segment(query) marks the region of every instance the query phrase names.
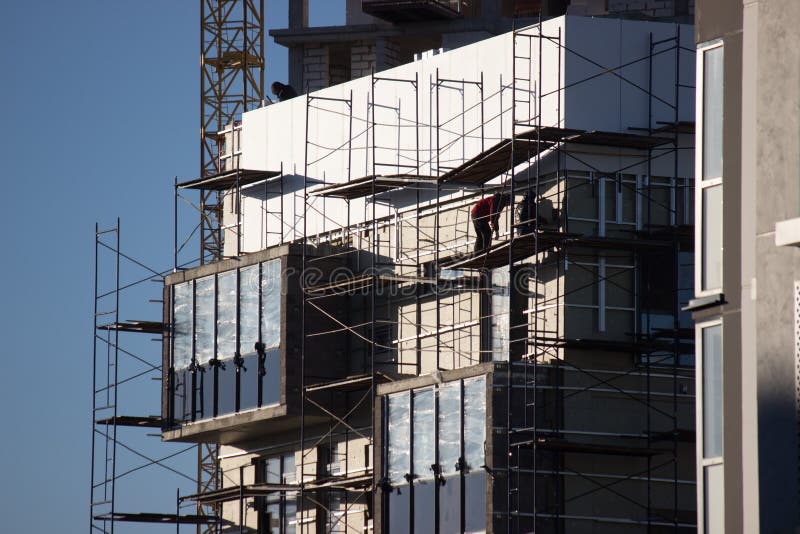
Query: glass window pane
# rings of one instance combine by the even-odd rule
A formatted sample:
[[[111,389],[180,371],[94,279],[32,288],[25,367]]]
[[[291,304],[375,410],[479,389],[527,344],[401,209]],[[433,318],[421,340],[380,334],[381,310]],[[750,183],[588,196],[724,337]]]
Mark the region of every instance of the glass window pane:
[[[296,519],[297,507],[295,498],[286,499],[284,511],[284,534],[295,534],[297,521]]]
[[[393,489],[389,495],[389,532],[392,534],[405,534],[410,532],[410,490],[409,486],[401,486]]]
[[[282,482],[281,477],[281,457],[272,457],[265,460],[265,482],[268,484],[279,484]]]
[[[703,53],[704,60],[703,75],[703,136],[702,140],[703,168],[703,179],[722,178],[723,110],[723,48],[717,47]]]
[[[414,529],[415,533],[420,532],[431,533],[435,532],[435,482],[431,479],[424,481],[414,481]]]
[[[468,534],[477,534],[486,532],[487,515],[486,510],[486,491],[487,477],[486,473],[482,471],[467,475],[464,480],[465,490],[465,528],[464,532]]]
[[[694,187],[692,183],[685,179],[678,179],[676,190],[676,224],[681,225],[693,224],[694,212],[694,206],[693,202],[694,192]]]
[[[200,367],[195,374],[196,413],[194,418],[199,419],[209,418],[214,416],[214,369],[209,366],[205,367]]]
[[[431,467],[435,462],[434,440],[435,432],[434,409],[434,388],[428,388],[413,391],[413,413],[412,417],[413,423],[413,474],[416,480],[432,478],[434,473]]]
[[[438,442],[439,464],[444,475],[455,474],[458,461],[461,455],[461,385],[460,381],[443,384],[438,391],[438,417],[439,431]]]
[[[192,373],[187,369],[183,369],[174,371],[173,378],[173,389],[172,393],[173,405],[173,417],[179,422],[191,420],[191,401]]]
[[[643,213],[644,225],[661,225],[665,226],[671,224],[672,199],[672,188],[670,178],[652,176],[649,185],[643,189],[643,193],[649,200],[649,213]]]
[[[236,351],[236,304],[237,300],[236,275],[235,271],[218,274],[217,281],[217,359],[224,359],[233,358]]]
[[[636,185],[636,175],[622,175],[621,195],[622,207],[622,222],[631,223],[636,223],[636,200],[637,196]]]
[[[258,356],[253,354],[243,357],[243,365],[239,371],[239,409],[243,410],[258,407],[258,386],[261,381],[261,377],[259,373],[259,360]]]
[[[461,531],[461,477],[458,475],[451,475],[444,478],[444,484],[439,486],[439,529],[441,533],[457,533]]]
[[[271,534],[280,534],[280,503],[272,503],[267,505],[266,509],[267,521],[267,531]]]
[[[481,471],[484,464],[484,448],[486,428],[486,389],[485,378],[484,376],[464,380],[464,449],[466,468],[467,472]]]
[[[236,368],[233,361],[229,360],[216,369],[217,375],[217,408],[216,415],[222,415],[232,413],[236,411],[236,398],[237,376]],[[209,370],[208,374],[213,377],[213,372]]]
[[[410,452],[409,447],[410,425],[410,410],[409,406],[410,398],[408,393],[396,393],[388,396],[388,472],[391,485],[405,484],[405,474],[410,473]]]
[[[292,451],[292,453],[288,453],[283,456],[282,477],[282,483],[287,484],[293,484],[297,481],[296,470],[295,455]]]
[[[702,189],[702,251],[701,290],[722,289],[722,240],[723,236],[722,227],[722,185]]]
[[[722,464],[718,464],[704,467],[704,527],[705,532],[711,534],[724,532],[724,470]]]
[[[173,365],[176,370],[184,369],[190,366],[192,354],[192,316],[193,312],[192,305],[192,282],[174,285],[173,288],[173,311],[174,331]]]
[[[493,359],[495,361],[508,361],[509,346],[508,342],[509,328],[510,292],[509,288],[509,270],[507,266],[491,270],[491,340]]]
[[[720,324],[702,329],[702,342],[703,410],[703,441],[704,457],[709,458],[722,456],[723,445],[722,440],[723,418],[722,359],[722,328]]]
[[[567,181],[567,210],[570,217],[586,218],[596,220],[598,219],[598,213],[597,186],[596,182],[586,178],[578,178],[570,176]]]
[[[617,218],[616,216],[617,206],[617,183],[615,179],[607,179],[603,178],[599,182],[604,187],[605,207],[605,220],[608,222],[616,222]]]
[[[204,366],[213,356],[214,344],[214,330],[215,324],[214,315],[215,309],[214,276],[196,280],[195,312],[195,348],[197,363]]]
[[[281,291],[280,260],[272,260],[262,264],[262,278],[261,282],[262,300],[262,329],[261,336],[266,348],[272,348],[280,346]]]
[[[263,376],[259,376],[259,372],[255,374],[261,382],[262,388],[262,393],[261,406],[266,406],[280,403],[280,352],[276,349],[266,350],[264,361]]]

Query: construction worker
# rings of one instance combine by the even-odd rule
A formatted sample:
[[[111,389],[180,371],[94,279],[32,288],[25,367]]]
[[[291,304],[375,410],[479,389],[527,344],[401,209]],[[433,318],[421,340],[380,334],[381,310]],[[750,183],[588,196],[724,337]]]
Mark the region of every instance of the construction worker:
[[[289,85],[283,84],[277,81],[274,81],[271,86],[271,91],[278,99],[281,102],[298,96],[297,92]]]
[[[499,229],[498,225],[501,212],[509,203],[510,199],[510,195],[506,194],[496,193],[493,196],[483,198],[474,204],[471,210],[471,216],[476,235],[474,250],[476,254],[488,249],[491,245],[493,231],[498,238],[499,236]]]
[[[537,202],[534,194],[530,191],[526,191],[524,197],[518,204],[516,208],[516,217],[519,228],[519,234],[523,235],[531,233],[536,230],[538,225],[547,224],[548,221]],[[552,211],[552,205],[549,210]]]

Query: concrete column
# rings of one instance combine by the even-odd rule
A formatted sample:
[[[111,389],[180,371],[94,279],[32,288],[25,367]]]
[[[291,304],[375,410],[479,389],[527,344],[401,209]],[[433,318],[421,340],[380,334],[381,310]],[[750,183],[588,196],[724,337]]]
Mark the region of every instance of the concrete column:
[[[399,51],[395,42],[384,38],[377,38],[375,45],[375,68],[377,72],[391,68],[400,64]]]
[[[303,63],[304,50],[302,45],[298,46],[289,46],[288,63],[288,68],[289,76],[288,83],[299,93],[305,92],[305,81],[303,71],[304,68]],[[308,17],[309,13],[308,0],[288,0],[288,28],[295,29],[308,27]]]
[[[288,52],[288,66],[289,78],[288,83],[299,93],[305,92],[305,86],[303,72],[303,62],[304,50],[302,45],[298,46],[290,46]]]
[[[308,14],[309,16],[308,0],[289,0],[288,25],[290,29],[308,27]]]

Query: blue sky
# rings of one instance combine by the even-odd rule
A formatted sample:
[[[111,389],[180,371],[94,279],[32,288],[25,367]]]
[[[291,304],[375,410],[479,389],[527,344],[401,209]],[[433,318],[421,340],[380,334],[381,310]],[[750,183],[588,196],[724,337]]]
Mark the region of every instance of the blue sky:
[[[0,85],[1,137],[5,155],[1,173],[5,191],[6,244],[1,248],[0,273],[6,284],[0,307],[1,347],[0,392],[5,418],[0,445],[0,468],[4,482],[0,490],[0,514],[5,532],[88,532],[94,225],[109,227],[122,218],[122,251],[159,271],[172,265],[172,180],[194,178],[199,171],[199,1],[142,0],[135,2],[84,0],[74,2],[9,0],[0,17]],[[122,511],[170,512],[177,486],[191,489],[181,478],[162,469],[147,468],[120,481],[117,508]],[[122,296],[121,319],[158,319],[160,291],[160,285],[148,281]],[[158,413],[158,383],[146,379],[120,389],[120,412],[131,416]],[[343,0],[311,0],[311,25],[343,23]],[[286,79],[286,49],[268,43],[266,82]],[[122,340],[136,353],[156,361],[160,345],[146,336]],[[286,0],[266,0],[267,27],[286,26]],[[158,438],[138,429],[131,441],[163,456],[181,448],[158,444]],[[174,532],[174,528],[131,526],[118,527],[117,532]],[[123,282],[146,276],[146,272],[124,263]],[[192,457],[183,454],[169,464],[191,472]],[[196,215],[185,211],[185,229],[196,224]],[[133,467],[140,462],[129,455],[120,460]]]

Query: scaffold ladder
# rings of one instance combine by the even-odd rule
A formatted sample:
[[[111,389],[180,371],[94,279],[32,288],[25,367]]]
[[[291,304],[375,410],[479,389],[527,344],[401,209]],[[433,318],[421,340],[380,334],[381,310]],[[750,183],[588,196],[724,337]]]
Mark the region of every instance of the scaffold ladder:
[[[103,231],[95,224],[94,305],[92,332],[93,345],[92,390],[92,433],[89,534],[98,532],[113,534],[114,528],[116,466],[117,425],[99,425],[98,420],[111,418],[115,422],[117,417],[117,394],[119,351],[119,331],[114,329],[100,330],[105,325],[118,323],[120,268],[120,239],[119,218],[115,226]],[[112,266],[110,273],[113,280],[113,289],[103,287],[99,276],[100,272],[110,272],[100,265],[102,256],[107,258],[110,250]]]

